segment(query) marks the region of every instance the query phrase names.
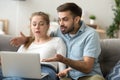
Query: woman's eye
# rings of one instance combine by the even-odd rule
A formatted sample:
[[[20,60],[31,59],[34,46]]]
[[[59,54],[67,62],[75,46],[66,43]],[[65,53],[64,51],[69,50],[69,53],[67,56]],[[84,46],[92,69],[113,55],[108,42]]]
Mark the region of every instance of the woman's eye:
[[[33,26],[36,26],[36,24],[33,24]]]
[[[43,23],[38,24],[41,26],[42,26],[45,24]]]

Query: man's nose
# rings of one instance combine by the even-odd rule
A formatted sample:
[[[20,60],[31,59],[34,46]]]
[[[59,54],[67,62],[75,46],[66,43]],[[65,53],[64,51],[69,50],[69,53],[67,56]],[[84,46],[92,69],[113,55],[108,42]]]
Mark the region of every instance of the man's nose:
[[[64,25],[64,22],[61,20],[59,23],[59,25]]]

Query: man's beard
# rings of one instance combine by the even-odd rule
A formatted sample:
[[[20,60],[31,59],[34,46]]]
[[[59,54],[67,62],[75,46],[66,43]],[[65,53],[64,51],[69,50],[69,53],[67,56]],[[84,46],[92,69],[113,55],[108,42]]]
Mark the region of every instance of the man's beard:
[[[60,31],[64,34],[72,33],[70,32],[74,31],[74,24],[72,24],[72,25],[68,30],[67,27],[63,26],[59,26],[62,28],[64,28],[63,32],[62,30]]]

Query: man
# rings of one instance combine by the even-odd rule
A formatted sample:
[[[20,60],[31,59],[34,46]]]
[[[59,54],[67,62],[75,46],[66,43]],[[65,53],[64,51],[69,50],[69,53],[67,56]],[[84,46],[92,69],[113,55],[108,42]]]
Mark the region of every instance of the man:
[[[89,27],[82,21],[81,22],[82,9],[74,3],[66,3],[61,5],[57,8],[58,16],[58,20],[60,27],[56,32],[51,33],[52,36],[58,36],[62,38],[66,44],[67,48],[67,58],[66,58],[61,55],[55,55],[54,57],[47,59],[42,60],[47,62],[52,61],[58,61],[63,63],[67,65],[68,67],[63,71],[57,74],[60,77],[65,77],[66,75],[73,80],[104,80],[104,78],[102,76],[101,69],[100,71],[100,66],[98,62],[98,57],[101,51],[100,46],[99,37],[97,32],[93,29]],[[29,40],[22,34],[23,37],[19,37],[12,40],[10,44],[19,45],[26,42],[25,41]]]

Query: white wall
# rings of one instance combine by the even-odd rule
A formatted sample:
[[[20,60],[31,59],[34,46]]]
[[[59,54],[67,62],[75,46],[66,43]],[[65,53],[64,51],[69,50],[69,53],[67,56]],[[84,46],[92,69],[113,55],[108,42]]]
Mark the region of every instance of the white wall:
[[[86,23],[89,23],[89,19],[88,19],[90,14],[92,14],[96,15],[97,19],[96,20],[96,24],[97,24],[101,27],[105,29],[112,23],[114,15],[113,14],[112,7],[114,4],[114,0],[29,0],[23,1],[7,0],[0,0],[0,18],[4,19],[8,19],[9,21],[9,34],[14,35],[18,35],[20,31],[24,32],[27,35],[29,35],[29,18],[31,14],[32,13],[36,11],[43,11],[49,14],[50,15],[50,19],[53,20],[55,18],[57,18],[57,14],[56,9],[60,4],[67,2],[74,2],[80,6],[83,10],[83,18]]]
[[[9,0],[0,0],[0,19],[7,19],[11,22],[9,22],[9,26],[8,30],[9,28],[9,33],[15,33],[12,31],[15,31],[16,27],[15,29],[16,23],[16,18],[17,20],[16,11],[16,7],[17,5],[15,4],[17,3]]]

